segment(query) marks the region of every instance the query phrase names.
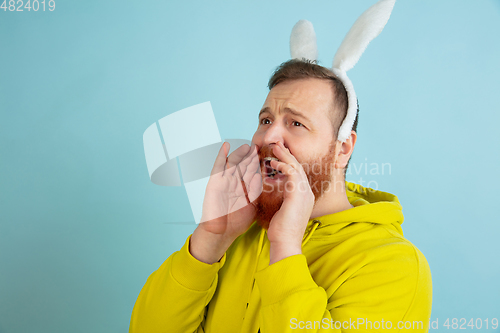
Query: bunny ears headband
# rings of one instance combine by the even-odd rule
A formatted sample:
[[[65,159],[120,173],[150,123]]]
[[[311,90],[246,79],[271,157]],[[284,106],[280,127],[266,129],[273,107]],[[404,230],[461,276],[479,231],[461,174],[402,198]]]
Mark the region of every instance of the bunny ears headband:
[[[381,33],[390,16],[396,0],[381,0],[367,10],[358,18],[345,37],[342,43],[334,56],[332,70],[337,77],[342,81],[346,90],[348,98],[348,108],[346,116],[340,127],[338,135],[338,140],[344,142],[349,138],[357,113],[357,98],[352,83],[347,75],[347,71],[353,68],[358,61],[370,42]],[[316,37],[312,23],[306,20],[301,20],[293,27],[290,39],[290,50],[292,59],[303,59],[316,61],[318,56],[316,41]]]

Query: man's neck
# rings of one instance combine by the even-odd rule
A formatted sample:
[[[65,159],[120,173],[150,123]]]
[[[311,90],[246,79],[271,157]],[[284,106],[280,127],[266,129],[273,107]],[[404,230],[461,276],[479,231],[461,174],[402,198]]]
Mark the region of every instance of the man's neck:
[[[333,189],[329,191],[324,193],[317,202],[316,202],[311,215],[311,219],[322,216],[332,214],[349,209],[354,207],[349,203],[346,193],[344,182],[340,183],[340,182],[336,184],[342,184],[337,186]]]

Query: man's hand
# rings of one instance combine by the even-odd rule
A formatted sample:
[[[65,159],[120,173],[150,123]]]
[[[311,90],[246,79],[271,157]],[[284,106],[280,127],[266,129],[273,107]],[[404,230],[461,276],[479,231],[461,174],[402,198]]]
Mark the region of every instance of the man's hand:
[[[214,164],[205,193],[201,222],[191,237],[190,248],[191,254],[200,261],[211,264],[218,261],[236,238],[247,230],[253,221],[256,213],[255,206],[251,203],[262,193],[262,187],[260,171],[260,165],[257,146],[242,145],[226,158],[230,148],[229,143],[224,143],[221,148]]]
[[[290,152],[280,141],[273,148],[273,153],[281,161],[271,160],[271,167],[281,172],[287,176],[285,181],[284,190],[284,199],[281,207],[271,220],[267,235],[270,242],[270,265],[289,256],[303,253],[301,247],[303,236],[312,212],[315,200],[314,195],[311,189],[305,172],[302,166]]]

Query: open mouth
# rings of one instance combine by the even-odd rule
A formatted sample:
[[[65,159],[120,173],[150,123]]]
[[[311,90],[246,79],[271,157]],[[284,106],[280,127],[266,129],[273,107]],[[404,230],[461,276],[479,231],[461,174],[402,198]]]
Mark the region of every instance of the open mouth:
[[[276,158],[272,157],[266,157],[263,159],[265,170],[265,175],[270,178],[273,179],[278,175],[282,175],[283,174],[279,171],[271,167],[271,160],[273,160],[280,161]]]

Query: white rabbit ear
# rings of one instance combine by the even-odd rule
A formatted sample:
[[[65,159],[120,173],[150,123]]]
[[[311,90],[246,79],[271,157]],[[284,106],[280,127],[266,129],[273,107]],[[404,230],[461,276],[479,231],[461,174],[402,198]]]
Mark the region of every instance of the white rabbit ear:
[[[363,13],[357,20],[348,32],[341,45],[337,51],[333,61],[333,68],[337,68],[345,72],[353,68],[358,61],[370,42],[379,35],[388,21],[394,6],[396,0],[381,0]]]
[[[290,51],[292,59],[300,59],[304,58],[308,60],[316,61],[318,55],[316,39],[316,35],[312,23],[306,20],[299,20],[294,26],[290,38]]]

